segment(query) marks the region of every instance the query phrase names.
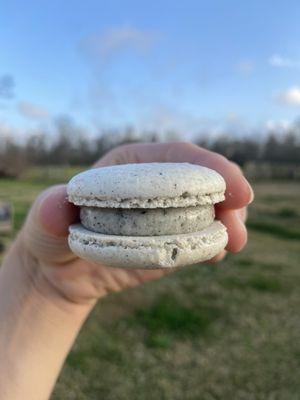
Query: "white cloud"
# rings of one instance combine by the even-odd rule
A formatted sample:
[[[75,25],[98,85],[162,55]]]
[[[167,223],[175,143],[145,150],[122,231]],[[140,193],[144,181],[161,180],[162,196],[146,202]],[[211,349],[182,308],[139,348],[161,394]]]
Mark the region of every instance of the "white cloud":
[[[142,116],[141,114],[137,128],[142,130],[158,132],[162,137],[167,134],[171,133],[178,136],[187,140],[192,140],[201,138],[205,138],[210,141],[223,134],[235,136],[241,136],[248,133],[249,129],[247,122],[235,113],[231,113],[224,117],[217,117],[213,118],[197,115],[187,112],[179,107],[171,106],[164,104],[160,104],[148,109]]]
[[[253,72],[254,68],[254,63],[250,60],[241,60],[236,66],[237,71],[242,74],[245,75],[249,75]]]
[[[239,124],[245,121],[243,119],[238,113],[234,112],[230,112],[226,115],[226,119],[228,123],[237,124]]]
[[[4,121],[0,121],[0,137],[9,137],[13,135],[14,131],[12,127],[5,122]]]
[[[26,136],[26,132],[17,127],[12,125],[8,122],[4,120],[0,120],[0,145],[1,147],[1,143],[5,143],[6,140],[15,140],[20,143],[23,141]]]
[[[138,123],[138,128],[142,130],[158,132],[161,136],[167,132],[171,132],[179,134],[181,133],[187,138],[202,125],[200,117],[196,117],[193,115],[184,111],[179,108],[170,106],[165,104],[162,104],[149,107],[144,113],[141,113]]]
[[[277,100],[278,98],[279,102],[285,105],[292,106],[300,106],[300,88],[299,86],[295,86],[281,92],[277,95]]]
[[[14,97],[14,90],[15,84],[14,80],[12,76],[8,74],[0,76],[0,98],[5,99],[9,99],[13,97]]]
[[[38,105],[35,105],[30,102],[26,101],[23,101],[18,104],[18,110],[20,114],[24,117],[29,119],[40,120],[48,118],[50,117],[48,110]]]
[[[268,61],[271,66],[281,68],[300,68],[300,60],[296,60],[286,57],[282,57],[282,56],[278,54],[275,54],[271,56]]]
[[[149,52],[157,40],[159,36],[156,32],[142,30],[131,26],[124,26],[122,27],[112,28],[100,34],[95,34],[90,36],[83,40],[82,45],[83,50],[89,55],[96,58],[101,62],[106,61],[123,51],[128,50],[133,50],[140,54],[145,54]]]
[[[287,132],[294,126],[294,122],[289,120],[281,119],[283,120],[276,120],[270,119],[265,122],[265,126],[264,127],[268,134],[270,132],[275,132],[281,134],[283,134]]]

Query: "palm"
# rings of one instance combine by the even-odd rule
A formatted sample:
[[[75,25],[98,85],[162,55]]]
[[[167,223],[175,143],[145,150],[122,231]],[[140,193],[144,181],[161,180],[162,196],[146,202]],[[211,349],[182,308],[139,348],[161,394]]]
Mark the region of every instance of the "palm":
[[[100,298],[111,292],[118,291],[135,286],[144,282],[158,278],[166,272],[159,270],[129,270],[107,267],[103,265],[93,263],[77,258],[72,261],[64,264],[47,264],[42,262],[40,266],[46,279],[67,298],[72,301],[78,303],[88,302],[94,299]]]

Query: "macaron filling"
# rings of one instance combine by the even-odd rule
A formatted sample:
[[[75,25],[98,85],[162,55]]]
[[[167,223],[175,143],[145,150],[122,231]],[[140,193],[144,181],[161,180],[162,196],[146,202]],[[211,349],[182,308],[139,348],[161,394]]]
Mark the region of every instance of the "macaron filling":
[[[81,223],[86,229],[103,234],[127,236],[156,236],[196,232],[206,228],[212,224],[215,218],[214,205],[203,205],[199,206],[182,208],[165,208],[147,209],[137,208],[133,209],[86,207],[81,207],[80,215]]]

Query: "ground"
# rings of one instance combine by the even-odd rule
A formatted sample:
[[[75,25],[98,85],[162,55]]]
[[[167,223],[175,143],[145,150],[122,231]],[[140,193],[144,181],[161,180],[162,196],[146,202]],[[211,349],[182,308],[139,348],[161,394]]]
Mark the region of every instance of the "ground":
[[[261,182],[254,184],[256,199],[250,210],[249,227],[249,244],[243,252],[237,255],[229,255],[225,261],[217,265],[199,265],[186,268],[163,279],[123,293],[111,295],[99,303],[86,323],[71,352],[52,396],[52,400],[144,400],[160,399],[167,400],[217,399],[228,400],[276,399],[295,400],[300,398],[300,245],[300,185],[292,182]],[[69,170],[55,173],[36,172],[29,174],[21,181],[0,180],[0,198],[13,201],[15,212],[15,234],[20,227],[31,201],[42,188],[74,172]],[[8,245],[11,236],[0,239]]]

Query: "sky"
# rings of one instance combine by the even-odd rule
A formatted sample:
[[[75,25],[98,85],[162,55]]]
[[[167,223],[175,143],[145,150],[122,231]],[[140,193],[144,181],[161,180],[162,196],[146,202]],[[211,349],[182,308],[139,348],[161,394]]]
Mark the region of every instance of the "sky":
[[[10,135],[21,135],[42,127],[50,132],[55,120],[66,114],[89,132],[96,132],[100,129],[133,126],[139,129],[176,130],[187,133],[204,130],[218,132],[225,129],[243,135],[255,128],[284,129],[300,116],[300,1],[262,0],[243,1],[233,0],[179,1],[159,0],[148,1],[110,0],[61,1],[27,0],[25,4],[17,0],[1,3],[0,24],[0,132]]]

